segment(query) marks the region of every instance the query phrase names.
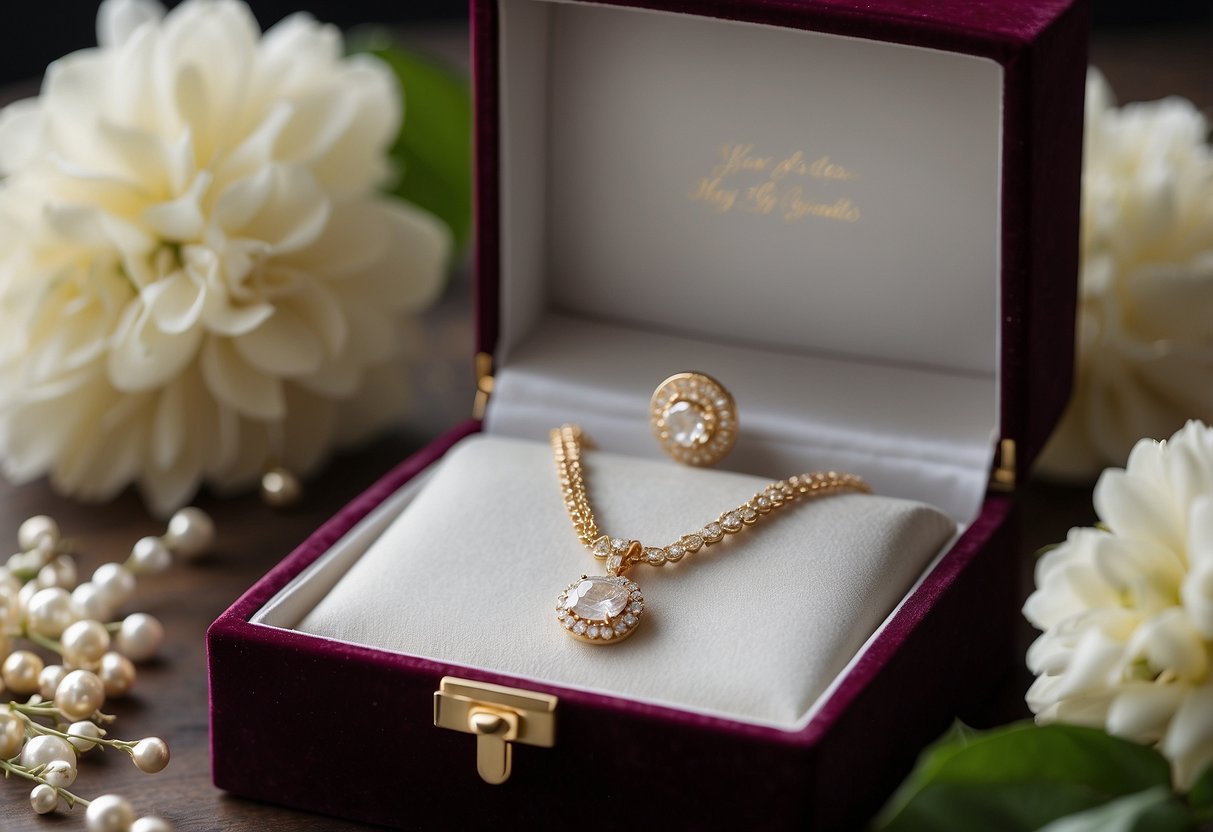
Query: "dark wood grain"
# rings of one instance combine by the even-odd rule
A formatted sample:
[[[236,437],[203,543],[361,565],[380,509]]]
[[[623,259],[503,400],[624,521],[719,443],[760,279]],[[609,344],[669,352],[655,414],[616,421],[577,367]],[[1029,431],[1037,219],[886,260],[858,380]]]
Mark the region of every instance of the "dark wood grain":
[[[219,531],[216,551],[204,560],[140,582],[138,607],[159,616],[169,634],[159,662],[141,669],[133,697],[112,709],[120,716],[115,733],[125,739],[158,734],[171,744],[173,759],[165,773],[143,776],[118,753],[86,755],[76,787],[85,797],[112,791],[126,795],[141,813],[159,813],[175,822],[179,830],[352,830],[366,827],[225,796],[210,784],[207,737],[207,689],[203,635],[208,624],[238,596],[336,510],[429,437],[467,415],[471,396],[470,296],[465,276],[454,284],[442,304],[427,316],[416,343],[426,358],[415,369],[417,399],[404,431],[336,461],[309,487],[306,502],[290,513],[271,512],[254,497],[219,502],[204,496],[197,502],[213,514]],[[1122,100],[1157,98],[1170,93],[1187,95],[1207,110],[1213,103],[1208,32],[1174,32],[1158,34],[1123,34],[1095,40],[1092,59],[1105,70]],[[17,526],[28,516],[45,512],[57,518],[66,535],[78,542],[82,572],[89,572],[102,562],[123,559],[138,536],[162,532],[163,525],[149,518],[133,493],[105,506],[83,506],[56,496],[44,482],[21,487],[0,484],[0,539],[14,545]],[[1089,489],[1032,484],[1022,493],[1024,593],[1028,587],[1030,555],[1037,547],[1062,538],[1068,527],[1093,520]],[[35,818],[28,806],[28,788],[21,782],[0,783],[0,831],[83,829],[81,811],[50,818]],[[1026,672],[1013,677],[991,712],[1011,716],[1021,709]],[[373,776],[338,772],[337,767],[353,761],[334,760],[334,777]],[[351,716],[351,730],[365,730],[373,742],[373,726],[359,726]],[[298,673],[296,668],[281,667],[282,674]]]

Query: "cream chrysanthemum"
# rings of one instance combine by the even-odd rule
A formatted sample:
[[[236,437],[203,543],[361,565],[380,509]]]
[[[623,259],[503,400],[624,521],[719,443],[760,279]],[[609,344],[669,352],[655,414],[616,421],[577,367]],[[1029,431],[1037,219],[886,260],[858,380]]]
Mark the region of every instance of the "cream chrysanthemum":
[[[1104,78],[1092,69],[1087,84],[1082,227],[1083,240],[1078,329],[1078,369],[1072,401],[1040,464],[1047,475],[1092,480],[1105,466],[1123,464],[1137,437],[1167,435],[1189,418],[1213,419],[1213,150],[1208,143],[1209,124],[1191,102],[1176,97],[1117,108]]]
[[[88,500],[106,499],[135,482],[152,509],[162,514],[182,504],[205,482],[220,490],[246,487],[273,461],[307,474],[334,447],[380,428],[400,411],[402,374],[394,366],[399,322],[436,295],[449,251],[449,235],[438,221],[415,207],[375,195],[391,172],[387,152],[401,122],[400,94],[389,70],[371,57],[344,58],[340,33],[301,14],[288,18],[262,35],[247,6],[234,0],[187,0],[168,13],[146,0],[105,0],[98,15],[99,47],[71,54],[49,67],[39,97],[9,105],[0,118],[0,343],[0,454],[9,477],[22,481],[48,474],[59,490]]]
[[[1105,470],[1095,489],[1095,506],[1104,528],[1073,528],[1064,543],[1041,556],[1036,569],[1036,589],[1027,600],[1023,614],[1043,632],[1028,651],[1028,665],[1038,677],[1026,697],[1039,722],[1063,721],[1105,728],[1111,733],[1155,745],[1172,761],[1176,786],[1186,789],[1213,760],[1213,677],[1209,676],[1213,647],[1213,429],[1192,421],[1166,442],[1139,441],[1130,454],[1126,468]]]

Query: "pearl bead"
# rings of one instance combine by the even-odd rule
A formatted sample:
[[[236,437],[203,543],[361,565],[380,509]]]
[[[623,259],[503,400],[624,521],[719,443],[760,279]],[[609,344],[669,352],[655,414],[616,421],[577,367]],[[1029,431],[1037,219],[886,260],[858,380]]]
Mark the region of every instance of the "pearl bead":
[[[85,582],[76,587],[71,596],[73,611],[81,618],[103,621],[110,619],[113,613],[113,608],[108,594],[95,584],[91,582]]]
[[[40,568],[36,580],[37,584],[42,588],[61,587],[70,591],[77,583],[78,577],[74,561],[70,557],[60,556]]]
[[[27,611],[27,622],[30,629],[43,636],[57,639],[69,625],[76,620],[72,607],[70,592],[60,587],[53,587],[39,590],[30,599]]]
[[[120,607],[130,599],[135,589],[135,576],[127,569],[118,563],[104,563],[93,574],[92,581],[107,598],[114,609]]]
[[[95,620],[82,620],[74,623],[64,630],[61,639],[65,660],[78,667],[88,666],[98,661],[109,650],[111,639],[106,626]]]
[[[120,796],[112,794],[107,794],[94,799],[88,807],[86,813],[86,825],[88,832],[130,832],[134,819],[134,812],[129,802]]]
[[[30,792],[30,803],[34,812],[40,815],[44,815],[56,810],[58,803],[58,795],[54,788],[45,784],[39,784]]]
[[[176,512],[171,518],[163,540],[170,550],[186,560],[192,560],[205,553],[213,544],[215,533],[213,520],[203,511],[195,507],[187,507]]]
[[[151,737],[140,740],[134,747],[131,753],[132,759],[137,768],[146,773],[157,773],[163,770],[169,763],[170,753],[167,744],[161,739],[157,737]]]
[[[45,665],[39,676],[39,694],[46,700],[52,700],[61,681],[67,674],[67,669],[61,665]]]
[[[35,581],[31,581],[22,586],[18,594],[18,600],[19,606],[22,611],[27,611],[31,600],[42,588],[38,586]]]
[[[130,690],[135,681],[136,672],[134,666],[128,658],[118,653],[108,652],[102,657],[100,667],[97,674],[103,683],[106,696],[115,698],[123,696]]]
[[[122,623],[116,638],[116,646],[118,651],[135,662],[143,662],[152,658],[162,645],[164,638],[164,630],[159,620],[149,614],[136,613],[126,617]]]
[[[5,711],[0,711],[0,760],[8,760],[17,755],[21,750],[24,740],[24,723],[16,714]]]
[[[296,505],[302,496],[302,485],[296,476],[288,470],[278,467],[273,467],[263,475],[261,482],[261,494],[264,502],[268,505],[275,508],[286,508]]]
[[[43,540],[49,541],[52,546],[58,543],[60,539],[60,531],[56,521],[45,515],[38,515],[25,520],[18,529],[18,543],[23,552],[37,548]]]
[[[95,740],[102,738],[102,730],[95,724],[89,720],[73,722],[65,732],[72,738],[67,741],[80,753],[87,752],[96,746]]]
[[[172,824],[162,818],[154,816],[146,816],[136,820],[130,829],[130,832],[173,832]]]
[[[27,696],[38,691],[39,683],[39,676],[43,668],[43,660],[37,655],[29,651],[19,650],[10,654],[5,660],[0,670],[0,676],[7,687],[12,693],[21,696]]]
[[[99,675],[87,670],[74,670],[66,675],[59,685],[54,698],[55,707],[71,720],[85,719],[101,708],[105,701],[107,693],[107,687]]]
[[[21,618],[21,605],[16,594],[0,594],[0,632],[18,631]],[[5,649],[0,655],[8,654]]]
[[[76,758],[75,751],[68,742],[56,736],[40,735],[32,738],[26,743],[20,754],[20,762],[23,767],[30,768],[46,765],[55,760],[61,760],[74,762]]]
[[[49,785],[59,788],[68,788],[75,782],[77,775],[77,770],[75,762],[60,759],[54,760],[47,764],[42,776]]]
[[[137,574],[154,574],[162,572],[171,565],[171,553],[161,538],[152,536],[142,538],[135,543],[126,564],[131,571]]]

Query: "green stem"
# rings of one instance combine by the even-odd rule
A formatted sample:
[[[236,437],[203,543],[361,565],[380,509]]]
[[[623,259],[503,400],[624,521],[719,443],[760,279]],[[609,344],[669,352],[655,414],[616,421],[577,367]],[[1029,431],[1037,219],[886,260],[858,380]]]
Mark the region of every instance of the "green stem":
[[[19,717],[25,722],[29,729],[35,733],[55,736],[68,741],[79,740],[90,742],[96,745],[108,747],[130,752],[135,746],[134,742],[109,739],[78,736],[68,734],[36,722],[26,714],[18,713]]]
[[[26,627],[20,635],[26,639],[40,646],[61,656],[64,651],[60,642],[31,631]]]
[[[37,772],[41,769],[29,769],[16,763],[0,760],[0,770],[5,771],[5,776],[14,775],[37,783],[49,786],[54,789],[57,795],[68,803],[69,807],[79,804],[87,807],[92,802],[62,788],[49,783]]]

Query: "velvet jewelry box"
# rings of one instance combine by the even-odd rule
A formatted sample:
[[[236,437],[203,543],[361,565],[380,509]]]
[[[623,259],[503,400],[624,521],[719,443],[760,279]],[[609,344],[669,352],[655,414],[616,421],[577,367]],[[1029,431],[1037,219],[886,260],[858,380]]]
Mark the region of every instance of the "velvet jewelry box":
[[[1015,614],[1012,491],[1052,429],[1071,385],[1087,5],[1067,0],[982,4],[963,2],[580,2],[477,0],[472,4],[477,137],[478,412],[373,485],[242,596],[208,631],[214,783],[237,794],[358,820],[408,828],[566,827],[592,818],[645,827],[833,828],[854,825],[879,806],[927,741],[986,695],[1011,664]],[[856,617],[843,633],[801,630],[805,654],[837,642],[834,676],[818,681],[794,719],[766,719],[746,709],[699,707],[666,692],[657,672],[640,696],[627,684],[565,683],[502,646],[499,660],[394,649],[343,633],[330,611],[423,505],[448,538],[398,550],[401,567],[425,557],[438,565],[402,591],[400,619],[420,613],[478,563],[537,569],[522,541],[545,523],[565,523],[564,571],[549,576],[536,617],[561,638],[550,607],[562,581],[596,565],[568,528],[555,479],[534,489],[520,461],[516,497],[552,505],[542,518],[510,515],[495,504],[438,500],[448,467],[489,445],[532,461],[557,423],[575,420],[612,456],[606,471],[654,480],[680,476],[650,439],[647,396],[664,376],[699,369],[721,378],[738,398],[742,436],[722,469],[766,478],[824,468],[861,473],[882,498],[928,506],[959,529],[937,553],[889,573],[881,592],[851,598]],[[757,566],[779,535],[758,533],[727,556],[739,583],[760,583]],[[615,647],[568,644],[610,667],[615,652],[675,644],[675,630],[659,630]],[[852,584],[783,586],[754,615],[776,614],[794,596],[855,594]],[[480,554],[459,541],[481,538],[491,515],[501,540]],[[372,632],[394,630],[391,616],[351,609]],[[366,776],[337,774],[330,760],[362,760]],[[687,566],[679,588],[727,561]],[[694,472],[713,488],[730,473]],[[602,501],[628,499],[617,483]],[[830,518],[841,502],[804,517]],[[782,680],[762,680],[778,699]]]

